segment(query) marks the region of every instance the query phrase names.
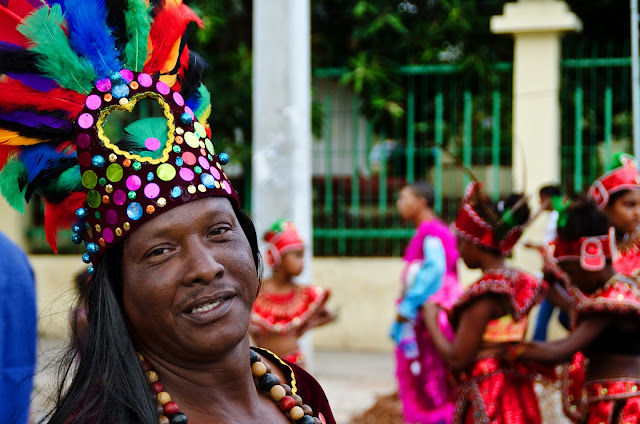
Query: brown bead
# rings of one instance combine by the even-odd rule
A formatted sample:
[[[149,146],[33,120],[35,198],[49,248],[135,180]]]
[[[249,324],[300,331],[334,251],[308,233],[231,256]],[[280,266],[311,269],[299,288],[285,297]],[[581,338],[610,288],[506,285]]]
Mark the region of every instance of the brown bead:
[[[170,419],[163,415],[160,415],[158,420],[158,424],[170,424]]]
[[[290,386],[286,384],[281,384],[281,385],[285,390],[286,393],[289,397],[292,393],[292,390]]]
[[[291,417],[295,422],[304,416],[304,413],[301,407],[296,405],[297,406],[292,407],[289,413]]]
[[[303,402],[302,398],[298,395],[297,394],[293,394],[291,395],[294,400],[295,400],[296,404],[296,405],[300,406],[304,403]]]
[[[264,363],[260,362],[255,362],[252,366],[252,373],[254,377],[260,377],[266,373],[267,369]]]
[[[171,401],[171,397],[168,392],[163,391],[157,394],[157,399],[160,404],[163,405],[170,401]]]
[[[301,407],[305,414],[305,415],[309,415],[311,416],[313,415],[313,411],[311,407],[309,405],[305,404],[304,403]]]
[[[274,379],[275,377],[276,384],[281,384],[281,379],[277,374],[273,374]]]
[[[280,385],[274,385],[270,390],[270,396],[274,401],[279,402],[286,394],[286,392],[284,388]]]
[[[157,412],[158,416],[163,416],[164,414],[164,410],[163,406],[158,404],[157,407]]]

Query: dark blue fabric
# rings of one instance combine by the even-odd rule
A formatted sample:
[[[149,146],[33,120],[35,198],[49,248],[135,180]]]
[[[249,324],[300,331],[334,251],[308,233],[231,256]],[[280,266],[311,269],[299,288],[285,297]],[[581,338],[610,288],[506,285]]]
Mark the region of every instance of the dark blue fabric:
[[[0,233],[0,338],[1,344],[0,349],[0,398],[8,411],[3,412],[3,422],[19,424],[24,424],[28,423],[29,408],[36,357],[35,358],[37,333],[36,326],[36,303],[35,284],[32,270],[24,252],[3,234]]]
[[[555,306],[545,298],[540,305],[537,319],[535,329],[533,336],[533,340],[540,341],[545,341],[547,338],[547,334],[548,324],[552,315]],[[558,316],[558,320],[565,329],[570,329],[570,322],[568,314],[561,310]]]

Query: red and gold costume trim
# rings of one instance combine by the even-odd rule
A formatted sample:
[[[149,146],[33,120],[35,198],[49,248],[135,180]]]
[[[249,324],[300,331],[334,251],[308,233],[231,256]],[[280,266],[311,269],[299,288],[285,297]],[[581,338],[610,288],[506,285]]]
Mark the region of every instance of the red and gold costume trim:
[[[634,160],[631,156],[625,155],[620,158],[621,167],[612,170],[604,174],[593,183],[589,189],[588,193],[597,203],[600,208],[604,208],[608,203],[610,196],[616,192],[627,189],[638,189],[640,185],[640,176]]]
[[[253,306],[251,317],[251,322],[255,324],[267,332],[282,333],[294,332],[304,326],[309,319],[325,304],[330,295],[330,291],[321,287],[309,286],[297,286],[294,290],[285,294],[277,294],[260,292]]]
[[[510,314],[516,322],[527,316],[533,306],[540,302],[544,296],[547,288],[547,283],[538,281],[537,279],[529,274],[519,270],[513,269],[499,269],[485,272],[481,278],[466,290],[453,307],[451,313],[451,322],[456,326],[460,311],[471,301],[477,297],[489,293],[503,295],[507,298],[511,309]]]
[[[578,321],[582,316],[594,313],[600,313],[604,312],[617,315],[634,314],[640,317],[640,288],[636,280],[630,277],[620,274],[616,274],[601,288],[588,296],[574,286],[570,287],[568,291],[575,301],[576,314],[573,320]]]
[[[541,417],[537,397],[534,390],[533,380],[538,370],[530,365],[520,362],[509,364],[503,360],[492,356],[478,359],[470,371],[457,374],[458,389],[453,424],[541,424]]]
[[[587,398],[587,412],[588,420],[585,424],[617,424],[621,423],[626,424],[636,424],[640,422],[640,381],[635,379],[614,379],[616,380],[598,381],[591,381],[585,387]]]

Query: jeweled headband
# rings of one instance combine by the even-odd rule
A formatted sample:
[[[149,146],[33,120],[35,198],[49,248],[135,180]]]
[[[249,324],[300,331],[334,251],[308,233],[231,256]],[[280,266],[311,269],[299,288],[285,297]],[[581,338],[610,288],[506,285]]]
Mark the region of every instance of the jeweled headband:
[[[483,246],[498,251],[503,254],[508,254],[516,243],[522,234],[523,230],[523,226],[516,226],[510,229],[504,237],[499,237],[496,233],[494,225],[481,217],[478,213],[473,204],[472,199],[477,198],[480,202],[482,198],[480,193],[481,189],[481,183],[473,181],[467,187],[463,200],[463,204],[454,223],[452,225],[453,231],[458,235],[478,245]]]
[[[55,252],[57,232],[60,228],[74,228],[73,242],[86,244],[85,263],[98,261],[103,252],[153,217],[176,206],[207,196],[224,196],[237,203],[237,195],[222,168],[229,157],[223,153],[217,156],[211,142],[207,119],[210,113],[210,94],[200,80],[204,66],[201,58],[189,50],[183,36],[190,21],[202,26],[202,21],[180,0],[166,0],[151,8],[147,0],[128,0],[126,10],[107,10],[104,0],[66,0],[48,4],[40,0],[0,1],[0,98],[0,192],[14,208],[23,211],[25,201],[35,194],[43,199],[45,206],[45,233]]]

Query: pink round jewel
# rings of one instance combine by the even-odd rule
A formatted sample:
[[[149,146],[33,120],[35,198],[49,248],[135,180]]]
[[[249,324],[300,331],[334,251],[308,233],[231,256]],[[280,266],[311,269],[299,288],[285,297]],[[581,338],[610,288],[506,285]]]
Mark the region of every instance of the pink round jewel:
[[[146,185],[144,189],[144,193],[146,197],[150,199],[154,199],[157,198],[160,192],[160,187],[155,183],[151,183],[147,185]]]
[[[195,117],[194,113],[189,106],[185,106],[184,111],[190,115],[192,119],[195,119]]]
[[[158,81],[156,84],[156,88],[159,93],[163,95],[165,95],[169,94],[170,90],[169,86],[165,83],[161,81]]]
[[[134,191],[141,187],[141,178],[136,175],[132,175],[128,177],[126,181],[126,185],[129,190]]]
[[[116,205],[123,205],[125,202],[127,197],[125,192],[122,190],[117,190],[113,195],[113,200]]]
[[[107,78],[103,78],[105,79],[99,79],[96,83],[96,88],[101,92],[108,92],[111,88],[112,86],[111,81]]]
[[[203,156],[199,156],[198,161],[199,165],[204,169],[207,170],[209,170],[210,166],[210,164],[207,158]]]
[[[133,72],[127,69],[121,69],[119,73],[127,84],[131,82],[134,78]]]
[[[92,115],[88,113],[84,113],[79,116],[78,120],[78,124],[81,128],[86,129],[91,128],[94,122],[94,119]]]
[[[105,228],[103,231],[102,237],[106,243],[112,243],[114,240],[114,235],[113,231],[109,228]]]
[[[101,97],[95,94],[90,94],[92,95],[88,96],[85,102],[87,108],[91,110],[96,110],[100,108],[102,101]]]
[[[174,92],[173,94],[173,98],[175,102],[178,106],[183,106],[184,104],[184,100],[181,94],[177,92]]]
[[[146,73],[140,73],[137,78],[140,85],[144,87],[149,87],[152,85],[153,81],[151,76]]]
[[[190,166],[195,165],[196,161],[196,159],[195,155],[191,152],[187,152],[189,151],[182,153],[182,158],[185,164],[190,165]]]
[[[229,194],[231,194],[231,186],[229,182],[230,181],[225,181],[224,187],[225,191]]]
[[[86,133],[81,133],[77,136],[76,140],[77,146],[83,149],[85,149],[89,147],[91,141],[90,136]]]
[[[194,176],[194,172],[191,169],[187,168],[181,168],[179,172],[180,177],[185,181],[189,182],[193,180]]]
[[[160,147],[160,140],[154,137],[150,137],[145,140],[145,146],[147,150],[151,151],[155,151],[159,149]]]
[[[211,173],[216,180],[220,180],[220,176],[221,177],[220,173],[216,167],[211,167],[210,170]]]

